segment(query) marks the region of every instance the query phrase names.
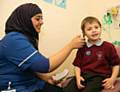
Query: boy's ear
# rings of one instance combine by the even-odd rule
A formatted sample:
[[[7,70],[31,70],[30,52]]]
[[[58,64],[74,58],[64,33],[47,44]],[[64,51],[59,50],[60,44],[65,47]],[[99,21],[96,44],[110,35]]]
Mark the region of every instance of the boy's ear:
[[[85,33],[83,31],[83,38],[85,38]]]
[[[83,31],[83,37],[85,40],[85,42],[87,38],[86,37],[85,33]]]

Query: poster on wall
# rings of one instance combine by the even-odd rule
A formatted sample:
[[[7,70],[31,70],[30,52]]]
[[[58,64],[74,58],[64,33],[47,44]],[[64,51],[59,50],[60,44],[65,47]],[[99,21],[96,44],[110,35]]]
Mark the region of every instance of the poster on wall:
[[[115,29],[120,29],[120,5],[112,7],[106,11],[103,17],[103,25],[105,26],[106,25],[111,26]]]
[[[52,3],[54,1],[52,0],[43,0],[48,3]]]
[[[66,8],[66,0],[55,0],[55,5],[62,8]]]
[[[58,7],[65,9],[66,7],[67,0],[42,0],[46,2],[46,3],[53,4]]]
[[[116,33],[117,35],[117,31],[120,31],[120,5],[116,6],[114,6],[107,10],[106,11],[104,15],[103,16],[103,24],[102,22],[103,26],[103,31],[104,29],[105,33],[106,31],[109,36],[109,39],[112,40],[112,33]],[[120,40],[118,39],[117,41],[117,39],[111,43],[114,43],[112,44],[119,45],[120,47]],[[113,31],[115,32],[112,32]]]

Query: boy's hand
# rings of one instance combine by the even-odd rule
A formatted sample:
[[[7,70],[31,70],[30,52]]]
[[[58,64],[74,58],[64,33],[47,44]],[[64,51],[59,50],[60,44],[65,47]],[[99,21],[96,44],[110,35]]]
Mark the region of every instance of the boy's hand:
[[[81,89],[85,87],[85,86],[80,83],[84,81],[85,81],[83,77],[81,75],[78,80],[77,78],[77,81],[76,81],[78,89]]]
[[[107,89],[113,89],[114,87],[115,79],[110,78],[106,78],[106,79],[102,81],[103,83],[104,88]]]

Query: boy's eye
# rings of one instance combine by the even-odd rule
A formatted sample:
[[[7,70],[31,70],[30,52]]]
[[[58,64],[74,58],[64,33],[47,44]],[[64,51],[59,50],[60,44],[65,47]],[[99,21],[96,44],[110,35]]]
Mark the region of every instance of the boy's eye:
[[[89,31],[92,29],[90,28],[86,29]]]
[[[94,27],[97,29],[100,27],[96,26]]]

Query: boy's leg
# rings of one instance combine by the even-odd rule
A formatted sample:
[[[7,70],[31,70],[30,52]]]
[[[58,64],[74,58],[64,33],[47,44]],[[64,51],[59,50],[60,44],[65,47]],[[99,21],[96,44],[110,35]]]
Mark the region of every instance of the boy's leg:
[[[64,92],[80,92],[77,87],[76,84],[76,80],[74,76],[65,88],[63,88]]]
[[[63,92],[63,88],[61,88],[57,86],[47,83],[46,82],[44,89],[40,92]]]
[[[85,89],[81,92],[101,92],[102,88],[103,90],[102,81],[104,78],[100,76],[95,76],[95,77],[87,81],[86,86],[85,84]]]

